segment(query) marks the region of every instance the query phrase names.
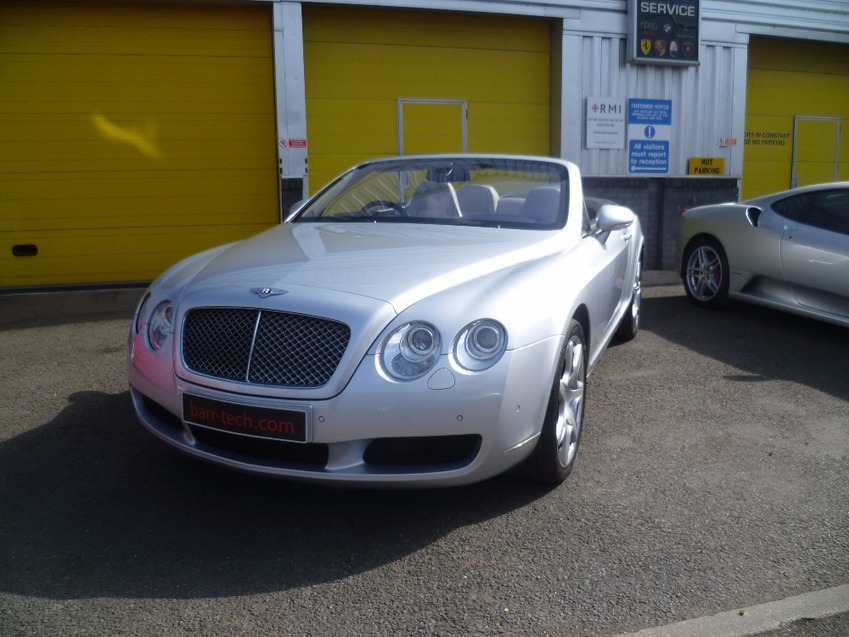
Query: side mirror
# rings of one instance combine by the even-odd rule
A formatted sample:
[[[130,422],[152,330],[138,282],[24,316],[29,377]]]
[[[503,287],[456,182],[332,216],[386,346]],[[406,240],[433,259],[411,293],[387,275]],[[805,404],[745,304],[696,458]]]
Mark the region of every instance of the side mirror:
[[[605,204],[600,207],[596,220],[596,228],[598,232],[604,233],[623,229],[632,225],[636,216],[634,212],[627,208],[619,205],[611,204]]]

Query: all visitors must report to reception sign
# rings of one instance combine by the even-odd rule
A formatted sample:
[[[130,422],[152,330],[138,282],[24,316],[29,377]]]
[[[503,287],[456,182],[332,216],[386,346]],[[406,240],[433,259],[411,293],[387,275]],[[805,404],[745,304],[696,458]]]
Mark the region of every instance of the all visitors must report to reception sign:
[[[669,174],[670,136],[672,117],[672,100],[628,99],[628,173],[633,174]]]

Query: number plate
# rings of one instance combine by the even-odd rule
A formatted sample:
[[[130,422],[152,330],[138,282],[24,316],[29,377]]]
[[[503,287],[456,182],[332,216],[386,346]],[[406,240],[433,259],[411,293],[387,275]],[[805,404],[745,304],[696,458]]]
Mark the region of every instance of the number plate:
[[[276,409],[221,401],[189,394],[183,394],[183,419],[186,423],[236,434],[294,442],[304,443],[308,441],[307,411]]]

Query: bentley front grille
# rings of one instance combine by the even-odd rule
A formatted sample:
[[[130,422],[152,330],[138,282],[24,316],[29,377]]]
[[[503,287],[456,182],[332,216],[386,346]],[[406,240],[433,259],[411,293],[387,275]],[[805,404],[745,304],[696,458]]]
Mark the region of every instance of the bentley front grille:
[[[203,308],[190,311],[186,317],[183,330],[182,347],[183,360],[187,368],[199,374],[223,379],[256,384],[306,388],[320,387],[328,382],[337,368],[350,339],[350,328],[343,323],[299,314],[249,309]]]

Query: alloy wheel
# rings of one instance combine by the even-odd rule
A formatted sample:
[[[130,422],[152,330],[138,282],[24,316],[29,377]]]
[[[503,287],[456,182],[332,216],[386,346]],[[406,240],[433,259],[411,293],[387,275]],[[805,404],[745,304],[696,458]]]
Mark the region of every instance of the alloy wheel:
[[[584,345],[581,340],[573,336],[567,346],[565,365],[559,384],[558,413],[555,431],[556,435],[558,459],[562,467],[569,467],[576,457],[579,442],[582,423],[586,381],[585,368]]]
[[[722,284],[723,276],[722,261],[718,253],[711,247],[703,245],[693,250],[688,260],[686,279],[688,289],[696,300],[706,302],[712,300],[717,294]]]

